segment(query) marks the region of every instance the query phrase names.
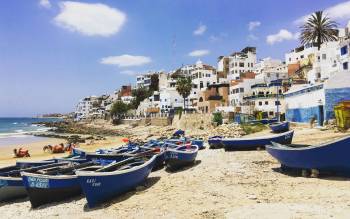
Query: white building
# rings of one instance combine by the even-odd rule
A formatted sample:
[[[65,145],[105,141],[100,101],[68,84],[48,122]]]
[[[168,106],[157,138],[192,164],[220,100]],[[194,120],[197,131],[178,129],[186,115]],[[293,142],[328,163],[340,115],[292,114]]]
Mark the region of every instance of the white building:
[[[290,64],[294,64],[299,62],[310,57],[310,55],[314,55],[317,51],[318,50],[316,45],[314,44],[307,44],[294,49],[289,53],[286,53],[285,56],[285,61],[287,65]]]
[[[246,94],[251,92],[251,86],[255,84],[256,80],[252,77],[250,78],[244,78],[237,80],[232,80],[230,85],[231,85],[229,89],[229,105],[232,109],[232,111],[242,113],[248,114],[249,112],[249,108],[245,103],[244,99],[243,99],[245,95]]]
[[[269,82],[277,80],[282,79],[288,79],[288,66],[285,64],[281,62],[283,61],[276,59],[266,58],[259,61],[255,66],[253,70],[253,71],[256,75],[256,79],[263,81],[266,83],[271,83]]]
[[[176,88],[166,88],[168,89],[164,89],[159,92],[159,98],[160,102],[159,103],[159,107],[161,112],[168,112],[171,110],[169,109],[179,108],[183,108],[183,98],[176,90]]]
[[[285,105],[282,93],[284,88],[283,85],[282,80],[274,81],[267,83],[263,81],[257,79],[254,85],[251,86],[250,92],[245,93],[244,101],[246,106],[250,106],[248,114],[252,114],[255,110],[255,112],[260,112],[264,113],[266,117],[272,118],[285,113]]]
[[[248,72],[252,72],[256,63],[256,48],[254,47],[246,47],[240,52],[235,52],[229,56],[229,75],[226,77],[230,80],[233,80],[240,79],[240,75],[243,73]]]
[[[136,86],[137,88],[144,87],[149,87],[151,84],[151,75],[153,74],[146,73],[148,74],[138,75],[136,78]]]
[[[211,65],[203,64],[199,59],[194,66],[194,67],[190,72],[190,73],[192,80],[192,88],[191,93],[189,97],[192,103],[197,102],[200,95],[200,91],[204,91],[211,84],[215,84],[217,81],[216,71],[214,67],[210,66]]]

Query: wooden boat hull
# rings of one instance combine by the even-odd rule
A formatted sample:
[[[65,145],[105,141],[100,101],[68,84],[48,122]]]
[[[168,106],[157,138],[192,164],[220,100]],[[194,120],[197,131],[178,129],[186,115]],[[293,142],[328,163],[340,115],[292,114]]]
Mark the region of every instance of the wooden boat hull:
[[[193,145],[197,145],[199,149],[200,150],[205,149],[204,142],[205,141],[201,139],[189,138],[173,138],[169,139],[166,139],[165,142],[167,143],[176,144],[180,143],[178,144],[185,144],[186,142],[190,142],[192,146]]]
[[[288,122],[278,122],[276,123],[271,123],[269,126],[271,130],[275,133],[279,133],[289,131],[290,123]]]
[[[283,144],[289,144],[292,142],[294,130],[291,131],[285,132],[281,134],[277,134],[269,136],[265,136],[250,138],[241,138],[223,139],[222,142],[226,151],[233,150],[253,150],[260,147],[264,149],[265,145],[271,144],[272,141],[277,142]]]
[[[79,171],[75,172],[78,177],[80,185],[87,200],[89,208],[91,208],[105,201],[113,198],[117,196],[133,189],[137,186],[144,182],[152,170],[154,166],[156,160],[156,156],[153,156],[152,158],[142,165],[132,169],[113,172],[99,172]]]
[[[259,124],[257,123],[264,124],[270,124],[278,121],[276,120],[278,119],[262,119],[260,120],[251,120],[250,123],[255,124]]]
[[[26,197],[27,195],[26,191],[23,185],[22,179],[19,177],[0,177],[0,202],[5,201],[11,200],[23,197]]]
[[[76,175],[49,176],[47,175],[35,174],[23,172],[22,177],[24,186],[28,194],[32,207],[35,208],[41,205],[53,202],[58,202],[77,195],[81,194],[81,189]]]
[[[186,166],[191,165],[194,163],[198,153],[198,146],[194,145],[190,147],[194,149],[191,151],[183,151],[179,149],[186,148],[186,146],[182,146],[177,148],[171,148],[167,149],[165,157],[165,163],[168,168],[172,170],[178,169],[183,167]]]
[[[223,137],[221,136],[212,136],[214,137],[209,137],[208,142],[210,150],[211,149],[216,149],[221,148],[223,147],[222,142]]]
[[[296,148],[290,147],[280,144],[272,143],[271,145],[267,145],[266,149],[270,155],[277,159],[283,166],[292,168],[303,169],[316,169],[320,171],[336,173],[350,175],[350,164],[349,160],[350,148],[350,135],[332,142],[326,143],[316,146],[312,146]]]

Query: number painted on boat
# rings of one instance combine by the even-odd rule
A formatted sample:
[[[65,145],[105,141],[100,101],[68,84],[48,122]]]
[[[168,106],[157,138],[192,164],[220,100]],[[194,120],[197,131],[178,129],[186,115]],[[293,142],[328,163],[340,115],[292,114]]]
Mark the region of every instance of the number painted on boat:
[[[178,157],[178,153],[174,152],[170,152],[168,155],[168,159],[169,158],[177,159]]]
[[[0,180],[0,188],[8,185],[7,181],[5,180]]]
[[[30,177],[29,175],[28,180],[29,187],[38,188],[49,188],[49,179],[44,178]]]
[[[97,182],[97,179],[95,178],[90,178],[86,180],[86,183],[91,185],[93,187],[100,187],[101,186],[101,182]]]

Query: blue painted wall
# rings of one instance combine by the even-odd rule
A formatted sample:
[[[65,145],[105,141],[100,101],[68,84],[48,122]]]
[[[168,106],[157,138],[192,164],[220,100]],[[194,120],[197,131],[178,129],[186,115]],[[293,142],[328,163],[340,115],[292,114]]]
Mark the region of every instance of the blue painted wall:
[[[350,100],[350,88],[337,88],[335,89],[326,89],[325,92],[325,118],[326,120],[335,118],[334,111],[334,106],[338,104],[340,101],[349,100]]]
[[[310,122],[311,118],[315,116],[316,116],[317,120],[319,120],[320,115],[318,106],[314,107],[304,108],[288,109],[286,112],[286,117],[287,121],[297,122],[306,123]]]

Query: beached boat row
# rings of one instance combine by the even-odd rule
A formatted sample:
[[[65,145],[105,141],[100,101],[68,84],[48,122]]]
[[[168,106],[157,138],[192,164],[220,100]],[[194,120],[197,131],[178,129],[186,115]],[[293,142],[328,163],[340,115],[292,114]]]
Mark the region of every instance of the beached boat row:
[[[16,165],[0,169],[0,201],[4,201],[28,195],[30,201],[33,208],[48,203],[64,200],[70,197],[84,193],[89,207],[94,207],[100,203],[133,189],[144,182],[147,178],[151,171],[166,165],[169,169],[173,170],[193,164],[196,158],[199,147],[190,139],[180,137],[176,139],[158,141],[154,140],[143,144],[137,144],[129,143],[121,147],[108,149],[100,149],[93,153],[86,152],[77,148],[73,149],[72,154],[70,158],[53,159],[37,162],[17,162]]]
[[[350,136],[345,137],[329,142],[316,145],[291,145],[294,133],[294,130],[289,130],[290,126],[289,122],[271,122],[269,126],[274,134],[256,137],[230,138],[225,138],[221,136],[214,136],[209,138],[208,141],[210,148],[223,148],[228,151],[237,150],[248,150],[266,148],[267,152],[280,162],[282,170],[298,170],[305,171],[310,173],[313,172],[318,174],[323,173],[350,176],[350,161],[349,157],[350,149]]]

